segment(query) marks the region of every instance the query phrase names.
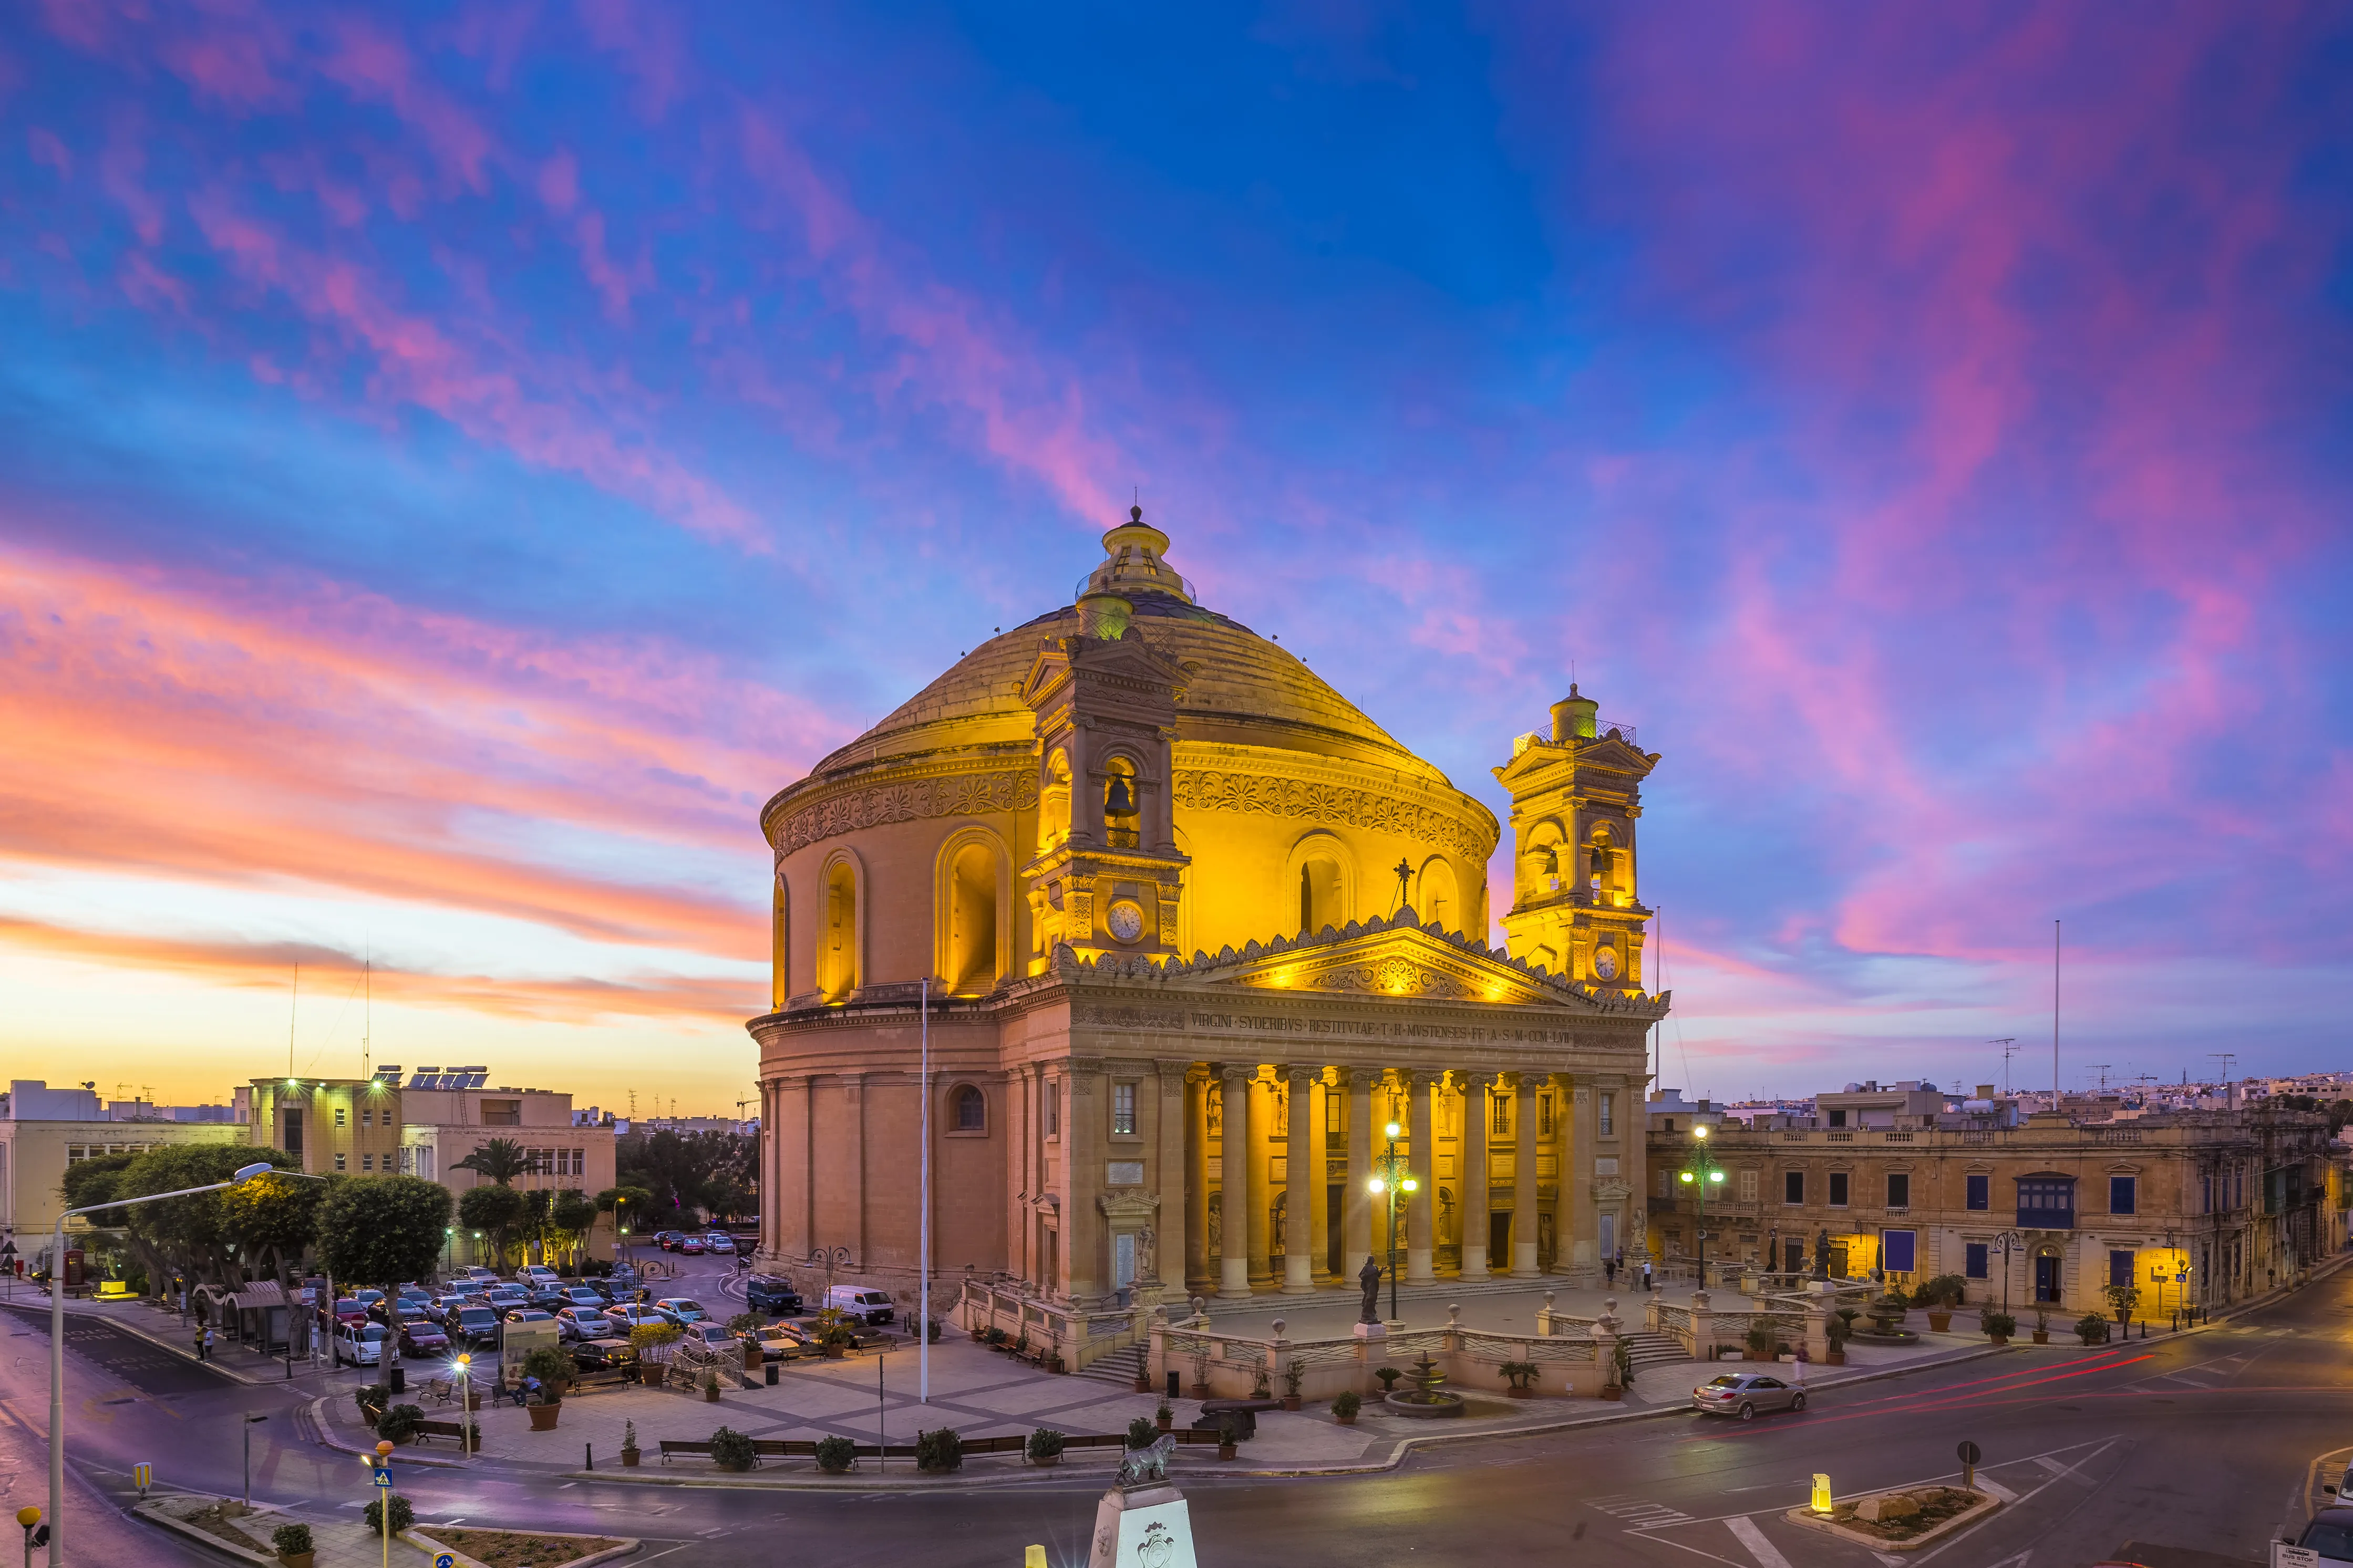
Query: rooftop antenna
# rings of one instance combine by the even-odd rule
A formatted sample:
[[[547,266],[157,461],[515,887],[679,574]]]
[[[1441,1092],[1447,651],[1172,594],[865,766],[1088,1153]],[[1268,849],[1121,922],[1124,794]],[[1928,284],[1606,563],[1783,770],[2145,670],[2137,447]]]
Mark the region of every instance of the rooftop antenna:
[[[2003,1077],[2003,1090],[2005,1098],[2009,1096],[2010,1089],[2010,1060],[2017,1052],[2016,1037],[2005,1037],[1988,1041],[2002,1047]]]
[[[2219,1059],[2222,1064],[2222,1085],[2226,1088],[2232,1080],[2236,1052],[2218,1052],[2207,1054],[2212,1058]]]
[[[2060,1098],[2059,1054],[2061,956],[2061,921],[2054,918],[2052,1043],[2053,1063],[2053,1109],[2057,1109]]]
[[[364,947],[364,1016],[361,1080],[365,1083],[371,1076],[372,1028],[372,941]]]
[[[2113,1064],[2086,1064],[2087,1070],[2096,1070],[2099,1074],[2099,1092],[2105,1093],[2107,1084],[2107,1071]]]
[[[296,1013],[299,1004],[299,985],[300,967],[298,960],[293,966],[292,984],[290,999],[289,1051],[288,1080],[292,1081],[295,1076],[295,1025]]]

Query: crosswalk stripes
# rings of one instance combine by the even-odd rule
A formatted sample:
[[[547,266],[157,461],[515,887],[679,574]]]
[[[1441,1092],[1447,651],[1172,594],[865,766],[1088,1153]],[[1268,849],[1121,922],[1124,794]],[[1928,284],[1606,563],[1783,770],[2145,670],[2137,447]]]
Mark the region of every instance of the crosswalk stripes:
[[[1610,1517],[1627,1525],[1630,1530],[1649,1530],[1692,1522],[1694,1517],[1675,1509],[1643,1499],[1626,1496],[1615,1496],[1592,1500],[1591,1505]]]
[[[1756,1559],[1760,1568],[1793,1568],[1788,1559],[1766,1538],[1761,1530],[1752,1519],[1743,1516],[1725,1521],[1728,1530]]]

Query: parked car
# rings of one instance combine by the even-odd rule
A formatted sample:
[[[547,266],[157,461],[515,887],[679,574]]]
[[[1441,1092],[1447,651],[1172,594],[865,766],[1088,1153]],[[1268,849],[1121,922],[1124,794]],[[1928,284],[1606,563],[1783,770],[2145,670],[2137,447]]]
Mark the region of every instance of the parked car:
[[[534,1288],[527,1295],[527,1305],[553,1312],[573,1304],[569,1290],[560,1288]]]
[[[711,1233],[702,1238],[708,1250],[714,1254],[732,1254],[737,1249],[732,1238],[722,1233]]]
[[[523,1323],[552,1323],[557,1321],[553,1313],[536,1308],[522,1308],[509,1310],[502,1314],[501,1321],[508,1324]]]
[[[682,1239],[682,1233],[668,1230],[655,1232],[652,1238],[659,1248],[665,1251],[673,1250],[677,1243]]]
[[[600,1310],[568,1305],[554,1314],[559,1329],[560,1338],[567,1340],[589,1340],[611,1337],[614,1326],[612,1321]]]
[[[483,1289],[500,1283],[501,1278],[497,1271],[485,1266],[476,1265],[460,1271],[459,1280],[473,1280],[475,1289]]]
[[[784,1314],[797,1314],[803,1310],[802,1298],[788,1279],[777,1276],[754,1274],[746,1280],[746,1303],[753,1310]]]
[[[609,1303],[610,1298],[589,1287],[583,1285],[575,1285],[565,1290],[565,1305],[587,1311],[603,1312]]]
[[[705,1318],[708,1314],[699,1302],[691,1299],[672,1297],[658,1300],[652,1303],[653,1310],[666,1321],[683,1327]]]
[[[2294,1543],[2315,1552],[2321,1562],[2353,1562],[2353,1506],[2339,1504],[2320,1508],[2298,1534]]]
[[[387,1293],[382,1290],[374,1289],[360,1289],[351,1291],[352,1298],[360,1302],[363,1307],[372,1310],[387,1299]]]
[[[629,1365],[638,1360],[638,1352],[626,1340],[616,1338],[575,1341],[570,1350],[575,1365],[585,1370],[601,1370]]]
[[[384,1347],[389,1332],[382,1324],[370,1321],[339,1324],[332,1342],[333,1363],[339,1367],[344,1364],[373,1366],[382,1363]]]
[[[453,1321],[458,1310],[465,1306],[478,1301],[479,1298],[467,1294],[453,1291],[436,1298],[427,1307],[427,1313],[434,1321],[447,1328]]]
[[[523,1265],[517,1272],[517,1279],[537,1281],[552,1284],[558,1282],[560,1277],[555,1269],[544,1264]]]
[[[332,1330],[338,1331],[346,1326],[357,1326],[368,1322],[369,1316],[364,1304],[353,1298],[346,1297],[336,1299],[326,1311]]]
[[[1694,1389],[1693,1405],[1704,1414],[1731,1415],[1746,1422],[1761,1411],[1804,1409],[1805,1392],[1770,1374],[1756,1373],[1724,1373]]]
[[[632,1304],[623,1304],[612,1308],[607,1314],[607,1319],[616,1325],[617,1330],[624,1335],[636,1327],[649,1325],[670,1325],[674,1321],[654,1309]]]
[[[705,1319],[684,1325],[682,1342],[697,1343],[713,1353],[741,1355],[743,1341],[721,1323]]]
[[[852,1321],[869,1325],[890,1323],[894,1321],[894,1303],[887,1292],[849,1286],[835,1286],[828,1288],[823,1303],[824,1307],[840,1310]]]
[[[786,1325],[765,1325],[747,1333],[743,1338],[758,1346],[765,1361],[786,1361],[801,1357],[813,1350],[806,1336],[791,1331]]]
[[[467,1303],[456,1312],[454,1324],[447,1327],[454,1344],[496,1346],[500,1336],[499,1314],[487,1305]]]
[[[701,1255],[708,1249],[703,1237],[692,1235],[685,1235],[679,1239],[675,1249],[684,1255]]]
[[[399,1354],[408,1357],[424,1357],[446,1354],[450,1349],[450,1339],[440,1327],[430,1321],[418,1321],[403,1324],[398,1334]]]

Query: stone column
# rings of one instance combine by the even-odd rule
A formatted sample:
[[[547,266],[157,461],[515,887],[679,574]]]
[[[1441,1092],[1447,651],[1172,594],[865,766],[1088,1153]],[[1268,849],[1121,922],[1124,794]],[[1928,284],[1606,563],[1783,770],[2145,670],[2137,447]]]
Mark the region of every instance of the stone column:
[[[1314,1143],[1315,1074],[1313,1068],[1294,1064],[1277,1068],[1288,1101],[1285,1189],[1285,1265],[1282,1293],[1308,1294],[1314,1292],[1311,1201],[1321,1194],[1314,1177],[1320,1163]]]
[[[1018,1279],[1031,1279],[1028,1255],[1031,1218],[1029,1200],[1035,1189],[1032,1178],[1031,1132],[1033,1069],[1029,1064],[1016,1064],[1007,1073],[1003,1124],[1009,1155],[1005,1163],[1008,1225],[1007,1240],[1008,1269]]]
[[[1187,1074],[1184,1096],[1184,1226],[1183,1277],[1187,1293],[1206,1295],[1213,1291],[1218,1281],[1208,1252],[1208,1192],[1207,1118],[1208,1076],[1198,1067]]]
[[[867,1155],[868,1124],[866,1102],[868,1089],[867,1074],[851,1073],[841,1076],[852,1136],[852,1156],[849,1162],[854,1197],[849,1218],[847,1244],[852,1248],[851,1272],[861,1272],[871,1268],[868,1230]],[[818,1244],[829,1247],[840,1244],[821,1236]]]
[[[1372,1134],[1371,1087],[1375,1073],[1370,1070],[1340,1068],[1338,1080],[1346,1092],[1346,1164],[1343,1205],[1343,1262],[1346,1283],[1354,1282],[1373,1249],[1373,1206],[1370,1194]]]
[[[1407,1284],[1434,1284],[1432,1219],[1436,1173],[1433,1088],[1440,1074],[1417,1071],[1409,1075],[1410,1152],[1409,1169],[1419,1184],[1408,1200]]]
[[[1309,1200],[1311,1279],[1324,1279],[1329,1274],[1330,1237],[1330,1216],[1328,1211],[1328,1172],[1329,1122],[1326,1087],[1320,1069],[1308,1082],[1306,1091],[1312,1111],[1311,1127],[1312,1163],[1304,1189]]]
[[[1248,1226],[1250,1280],[1253,1289],[1271,1288],[1278,1284],[1272,1270],[1271,1184],[1271,1162],[1274,1152],[1273,1095],[1271,1081],[1258,1078],[1254,1068],[1243,1089],[1250,1102],[1250,1136],[1247,1146]]]
[[[1250,1093],[1256,1067],[1228,1064],[1217,1068],[1221,1089],[1220,1202],[1222,1211],[1219,1265],[1219,1296],[1245,1300],[1250,1297],[1249,1175],[1251,1167]]]
[[[1066,1101],[1060,1136],[1063,1159],[1060,1247],[1066,1295],[1074,1300],[1100,1296],[1106,1289],[1103,1239],[1107,1228],[1095,1202],[1104,1179],[1103,1162],[1107,1121],[1102,1089],[1102,1062],[1072,1058],[1069,1064]]]
[[[1187,1157],[1192,1140],[1187,1116],[1189,1063],[1161,1061],[1155,1064],[1158,1090],[1155,1105],[1156,1145],[1155,1176],[1159,1203],[1152,1222],[1156,1233],[1151,1251],[1152,1262],[1148,1282],[1165,1288],[1174,1285],[1177,1296],[1187,1294],[1187,1269],[1189,1261]]]
[[[1460,1277],[1466,1281],[1490,1279],[1488,1252],[1491,1231],[1488,1158],[1489,1096],[1490,1075],[1474,1071],[1459,1075],[1463,1097],[1462,1133],[1459,1145],[1461,1168],[1460,1217],[1461,1240]]]
[[[1595,1089],[1591,1081],[1562,1079],[1563,1089],[1573,1113],[1565,1125],[1559,1185],[1562,1216],[1558,1245],[1567,1249],[1573,1288],[1590,1288],[1599,1281],[1598,1215],[1593,1194],[1593,1159],[1597,1132]]]
[[[1512,1245],[1511,1276],[1524,1279],[1538,1277],[1538,1161],[1540,1145],[1535,1104],[1535,1081],[1533,1074],[1510,1074],[1514,1106],[1514,1209],[1510,1230]]]

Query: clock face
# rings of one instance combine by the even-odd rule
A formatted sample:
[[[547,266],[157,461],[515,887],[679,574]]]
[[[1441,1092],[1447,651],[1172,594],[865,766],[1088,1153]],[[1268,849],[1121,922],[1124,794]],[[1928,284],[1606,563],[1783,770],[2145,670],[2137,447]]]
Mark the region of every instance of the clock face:
[[[1124,942],[1135,942],[1144,931],[1144,918],[1142,909],[1134,902],[1123,900],[1113,904],[1108,915],[1108,929],[1115,939]]]
[[[1604,981],[1614,979],[1618,973],[1618,959],[1613,947],[1603,946],[1596,950],[1593,961],[1593,965],[1596,974]]]

